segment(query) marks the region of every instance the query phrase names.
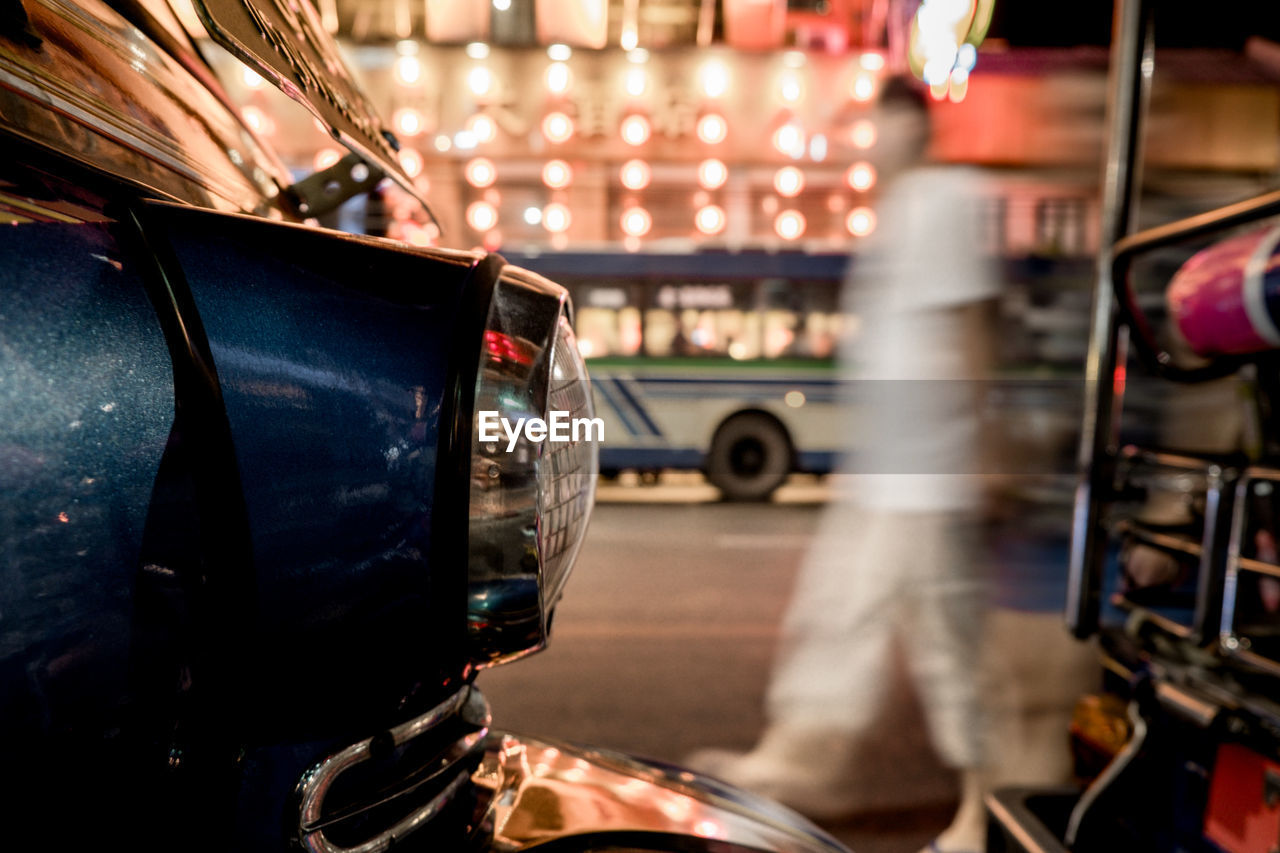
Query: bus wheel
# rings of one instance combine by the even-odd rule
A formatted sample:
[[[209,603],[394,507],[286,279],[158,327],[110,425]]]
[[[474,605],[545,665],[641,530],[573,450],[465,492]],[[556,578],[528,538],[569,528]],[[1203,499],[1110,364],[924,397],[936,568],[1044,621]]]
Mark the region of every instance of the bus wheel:
[[[762,413],[741,413],[726,420],[715,433],[706,464],[706,473],[709,481],[721,491],[725,499],[733,501],[767,501],[772,493],[783,483],[790,472],[792,452],[788,436],[784,428],[776,419]]]

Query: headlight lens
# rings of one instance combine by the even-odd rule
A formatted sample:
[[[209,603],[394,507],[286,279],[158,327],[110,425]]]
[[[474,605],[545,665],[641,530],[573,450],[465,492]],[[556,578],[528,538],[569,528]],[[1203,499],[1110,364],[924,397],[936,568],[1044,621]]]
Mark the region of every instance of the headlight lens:
[[[531,273],[508,266],[496,285],[486,324],[477,381],[469,513],[469,586],[468,619],[473,661],[482,666],[502,663],[544,647],[550,618],[587,529],[598,469],[596,440],[601,437],[589,421],[595,417],[586,373],[569,320],[566,291]]]

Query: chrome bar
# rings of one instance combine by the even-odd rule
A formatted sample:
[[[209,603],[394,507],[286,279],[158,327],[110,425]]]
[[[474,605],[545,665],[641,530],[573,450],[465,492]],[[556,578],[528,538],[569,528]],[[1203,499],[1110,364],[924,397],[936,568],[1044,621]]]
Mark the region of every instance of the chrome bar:
[[[1105,168],[1101,247],[1097,263],[1089,350],[1086,365],[1086,391],[1082,432],[1077,462],[1080,478],[1075,503],[1065,618],[1074,635],[1083,639],[1098,631],[1101,579],[1106,543],[1101,521],[1102,501],[1111,487],[1118,434],[1118,419],[1123,390],[1116,387],[1116,366],[1125,364],[1125,339],[1121,334],[1110,280],[1113,245],[1131,231],[1135,213],[1143,127],[1155,57],[1150,0],[1116,0],[1108,106],[1109,138]]]
[[[437,815],[453,798],[471,776],[465,769],[460,769],[457,777],[427,802],[371,839],[353,847],[340,847],[327,839],[323,830],[336,819],[324,816],[324,801],[336,780],[343,772],[373,758],[375,740],[383,739],[395,748],[423,735],[459,715],[477,728],[454,742],[446,754],[442,767],[428,778],[438,778],[479,745],[487,734],[491,720],[487,702],[479,691],[468,685],[422,715],[397,726],[377,738],[371,737],[356,743],[328,757],[305,775],[300,784],[299,834],[302,845],[313,853],[381,853]],[[410,793],[422,784],[422,780],[381,801],[386,802]]]

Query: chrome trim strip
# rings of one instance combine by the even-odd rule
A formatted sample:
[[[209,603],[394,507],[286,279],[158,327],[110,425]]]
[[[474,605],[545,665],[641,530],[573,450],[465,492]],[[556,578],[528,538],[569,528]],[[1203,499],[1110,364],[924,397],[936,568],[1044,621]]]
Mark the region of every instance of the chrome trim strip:
[[[307,773],[300,782],[299,832],[301,844],[312,853],[380,853],[439,814],[471,777],[463,768],[438,794],[393,825],[367,841],[353,847],[342,847],[331,842],[325,835],[325,826],[333,824],[335,817],[324,818],[324,799],[341,773],[372,758],[374,737],[370,737],[331,755]],[[444,701],[422,715],[388,730],[385,734],[394,748],[400,746],[430,731],[459,714],[479,727],[455,742],[447,753],[444,766],[427,778],[439,778],[469,753],[487,734],[491,719],[487,702],[479,691],[467,686],[450,696]],[[414,790],[423,783],[419,782],[382,801],[387,802]]]
[[[368,841],[353,847],[341,847],[330,842],[325,836],[323,830],[315,830],[303,836],[301,841],[305,849],[314,853],[381,853],[390,849],[399,841],[436,816],[457,794],[469,781],[470,776],[465,772],[459,772],[446,788],[430,801],[383,832]]]

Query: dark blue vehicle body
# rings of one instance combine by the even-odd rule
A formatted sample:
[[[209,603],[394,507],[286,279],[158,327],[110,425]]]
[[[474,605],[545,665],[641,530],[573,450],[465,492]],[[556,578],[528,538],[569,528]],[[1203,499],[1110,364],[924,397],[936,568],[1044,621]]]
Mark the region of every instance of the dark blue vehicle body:
[[[432,542],[434,488],[458,480],[439,473],[441,417],[452,418],[450,364],[463,297],[475,266],[297,228],[170,206],[139,206],[109,223],[31,223],[0,230],[0,281],[4,286],[2,385],[4,522],[0,529],[0,727],[19,733],[16,765],[33,800],[16,813],[34,814],[87,773],[107,785],[89,798],[103,829],[126,801],[149,800],[146,812],[180,822],[194,820],[178,803],[230,806],[240,796],[247,823],[262,825],[253,812],[279,813],[299,776],[333,745],[438,701],[468,673],[460,573],[432,571],[433,559],[460,559]]]

